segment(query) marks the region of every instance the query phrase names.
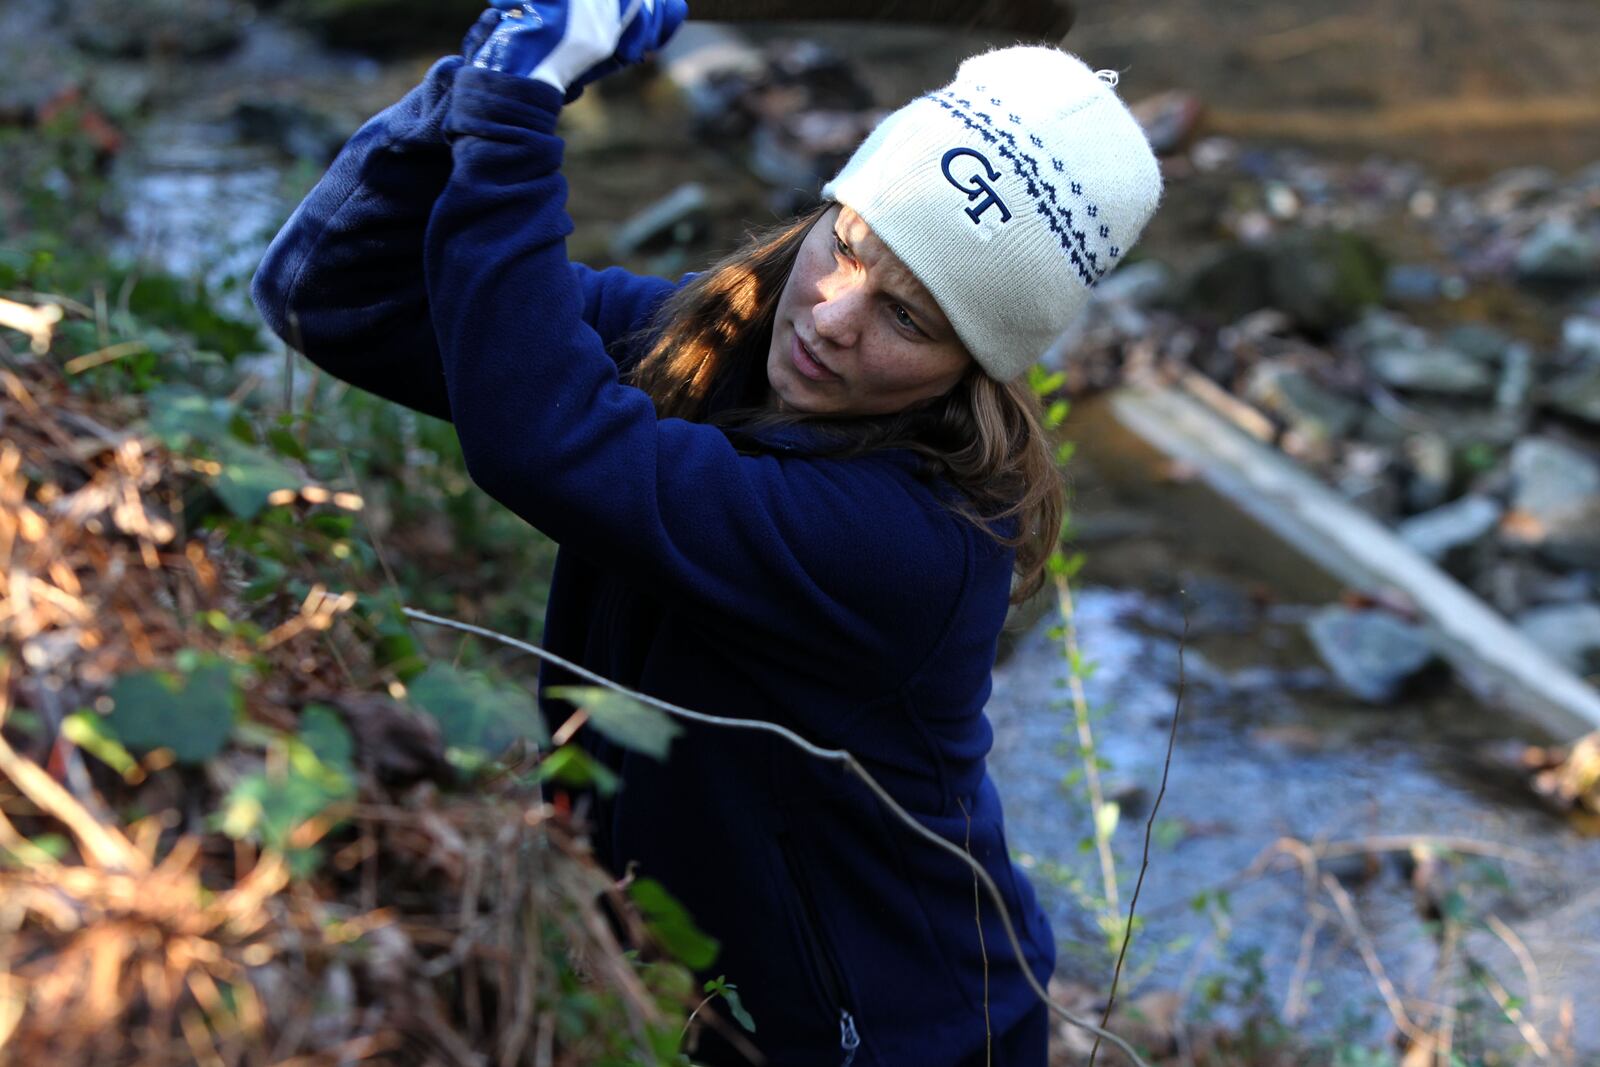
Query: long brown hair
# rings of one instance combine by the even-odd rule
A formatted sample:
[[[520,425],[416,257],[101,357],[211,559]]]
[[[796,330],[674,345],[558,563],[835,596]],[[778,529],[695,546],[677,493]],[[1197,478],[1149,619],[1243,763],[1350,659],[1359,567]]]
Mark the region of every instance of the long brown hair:
[[[829,442],[822,454],[843,458],[887,448],[907,449],[922,457],[927,476],[942,476],[961,492],[952,508],[1016,554],[1013,604],[1027,599],[1043,585],[1046,562],[1059,541],[1065,494],[1037,396],[1024,380],[1000,384],[974,364],[948,393],[889,416],[821,417],[767,410],[765,365],[780,296],[806,234],[832,206],[824,205],[813,212],[752,237],[741,248],[679,288],[663,303],[647,333],[656,339],[628,375],[629,382],[651,395],[660,418],[675,417],[718,424],[739,446],[758,451],[760,430],[801,422],[824,429]]]

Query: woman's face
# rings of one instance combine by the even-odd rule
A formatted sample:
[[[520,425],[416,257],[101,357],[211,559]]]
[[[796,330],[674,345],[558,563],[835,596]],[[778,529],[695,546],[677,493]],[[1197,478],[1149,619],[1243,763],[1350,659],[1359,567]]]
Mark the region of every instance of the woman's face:
[[[906,267],[850,208],[836,206],[821,217],[805,238],[779,300],[766,366],[772,401],[780,410],[833,415],[874,415],[894,413],[948,391],[961,379],[973,361],[937,304]]]

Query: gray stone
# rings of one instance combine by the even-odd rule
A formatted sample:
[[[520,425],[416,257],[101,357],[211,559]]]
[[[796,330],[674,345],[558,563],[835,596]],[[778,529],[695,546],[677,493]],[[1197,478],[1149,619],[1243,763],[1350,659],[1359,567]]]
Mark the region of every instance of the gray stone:
[[[1328,230],[1294,230],[1273,238],[1267,245],[1230,247],[1198,268],[1186,286],[1182,301],[1195,312],[1222,321],[1233,321],[1260,308],[1275,307],[1287,314],[1300,326],[1315,333],[1330,333],[1348,326],[1383,297],[1384,261],[1372,242],[1355,234]]]
[[[90,53],[107,56],[137,57],[157,55],[204,56],[224,52],[237,45],[254,13],[252,8],[227,0],[83,0],[65,6],[65,19],[74,42]]]
[[[1441,435],[1421,432],[1407,438],[1402,448],[1409,474],[1405,490],[1406,504],[1412,512],[1423,512],[1438,507],[1448,498],[1454,475],[1451,443]]]
[[[1248,399],[1283,420],[1309,439],[1325,443],[1346,436],[1361,418],[1362,410],[1360,405],[1319,384],[1311,375],[1281,361],[1265,360],[1252,368],[1246,379],[1245,392]]]
[[[1379,704],[1391,702],[1400,694],[1406,683],[1432,663],[1435,653],[1424,632],[1418,627],[1378,611],[1363,611],[1334,606],[1317,611],[1307,622],[1308,634],[1316,650],[1343,689],[1365,702]]]
[[[1395,312],[1375,308],[1369,310],[1353,325],[1341,335],[1342,345],[1360,355],[1364,355],[1379,348],[1397,347],[1418,349],[1428,347],[1428,335],[1424,329]]]
[[[1499,363],[1513,344],[1512,339],[1496,329],[1476,323],[1467,323],[1453,327],[1444,334],[1443,341],[1450,348],[1484,362]]]
[[[1442,563],[1466,550],[1470,550],[1486,544],[1497,526],[1503,509],[1496,501],[1484,495],[1470,494],[1449,503],[1406,520],[1398,526],[1397,533],[1407,544],[1432,560]]]
[[[698,183],[690,182],[679,186],[665,196],[635,214],[617,228],[610,241],[610,250],[613,258],[622,259],[641,252],[659,252],[669,247],[693,244],[707,236],[710,224],[710,202],[706,189]]]
[[[1517,627],[1537,645],[1580,676],[1600,673],[1600,603],[1587,602],[1554,605],[1533,609],[1516,620]]]
[[[1579,567],[1600,565],[1600,464],[1588,455],[1552,439],[1535,437],[1520,440],[1510,456],[1513,486],[1512,504],[1518,514],[1509,531],[1513,541],[1536,547],[1553,562]]]
[[[1511,412],[1524,412],[1528,407],[1534,383],[1534,359],[1532,350],[1525,344],[1517,343],[1509,346],[1503,351],[1500,377],[1495,392],[1495,404],[1501,410]]]
[[[1600,494],[1600,464],[1588,455],[1558,441],[1543,437],[1530,437],[1517,442],[1512,451],[1513,507],[1536,517],[1556,515],[1569,507],[1576,500]]]
[[[1565,605],[1590,601],[1600,594],[1600,583],[1593,572],[1581,570],[1555,570],[1536,559],[1524,556],[1504,556],[1477,572],[1470,583],[1476,592],[1507,617],[1515,617],[1535,607],[1546,605]]]
[[[287,156],[324,165],[331,161],[352,132],[330,116],[291,101],[264,98],[239,101],[233,115],[234,126],[243,140],[267,145]]]
[[[1445,395],[1478,397],[1491,395],[1495,387],[1495,376],[1490,367],[1478,359],[1450,348],[1439,346],[1416,348],[1395,346],[1378,348],[1367,355],[1368,366],[1379,380],[1397,389],[1434,393]]]
[[[1127,303],[1142,308],[1149,307],[1168,298],[1173,292],[1174,272],[1162,262],[1155,260],[1142,260],[1119,267],[1096,284],[1093,291],[1095,300],[1100,301]]]
[[[1582,362],[1600,364],[1600,319],[1584,315],[1575,315],[1568,318],[1563,322],[1561,348],[1564,353]]]
[[[1548,407],[1565,415],[1600,425],[1600,364],[1573,372],[1548,384],[1544,389],[1545,402]]]
[[[1445,277],[1435,268],[1422,264],[1396,264],[1388,270],[1385,280],[1385,296],[1388,301],[1396,303],[1430,303],[1438,300],[1442,294]]]
[[[1515,255],[1515,270],[1520,280],[1537,284],[1564,285],[1582,284],[1600,277],[1600,240],[1563,219],[1547,219],[1523,240]]]

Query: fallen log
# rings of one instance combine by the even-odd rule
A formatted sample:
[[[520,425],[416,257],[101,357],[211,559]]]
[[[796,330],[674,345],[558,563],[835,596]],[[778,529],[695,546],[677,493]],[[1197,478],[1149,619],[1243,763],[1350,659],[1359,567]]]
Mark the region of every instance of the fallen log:
[[[1270,446],[1255,439],[1176,385],[1127,386],[1111,395],[1108,407],[1115,421],[1207,485],[1326,574],[1345,585],[1374,595],[1395,589],[1414,604],[1439,656],[1449,662],[1467,687],[1484,702],[1504,708],[1564,740],[1600,728],[1600,694],[1527,639],[1493,609],[1382,525]]]

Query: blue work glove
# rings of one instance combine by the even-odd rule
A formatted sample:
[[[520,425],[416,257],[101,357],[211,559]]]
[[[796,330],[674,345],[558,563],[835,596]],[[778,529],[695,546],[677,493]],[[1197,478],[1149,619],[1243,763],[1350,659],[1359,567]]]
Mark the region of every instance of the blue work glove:
[[[635,63],[665,44],[688,14],[687,0],[493,0],[493,5],[503,11],[502,19],[473,58],[474,66],[541,80],[575,99],[585,84],[626,64]]]

